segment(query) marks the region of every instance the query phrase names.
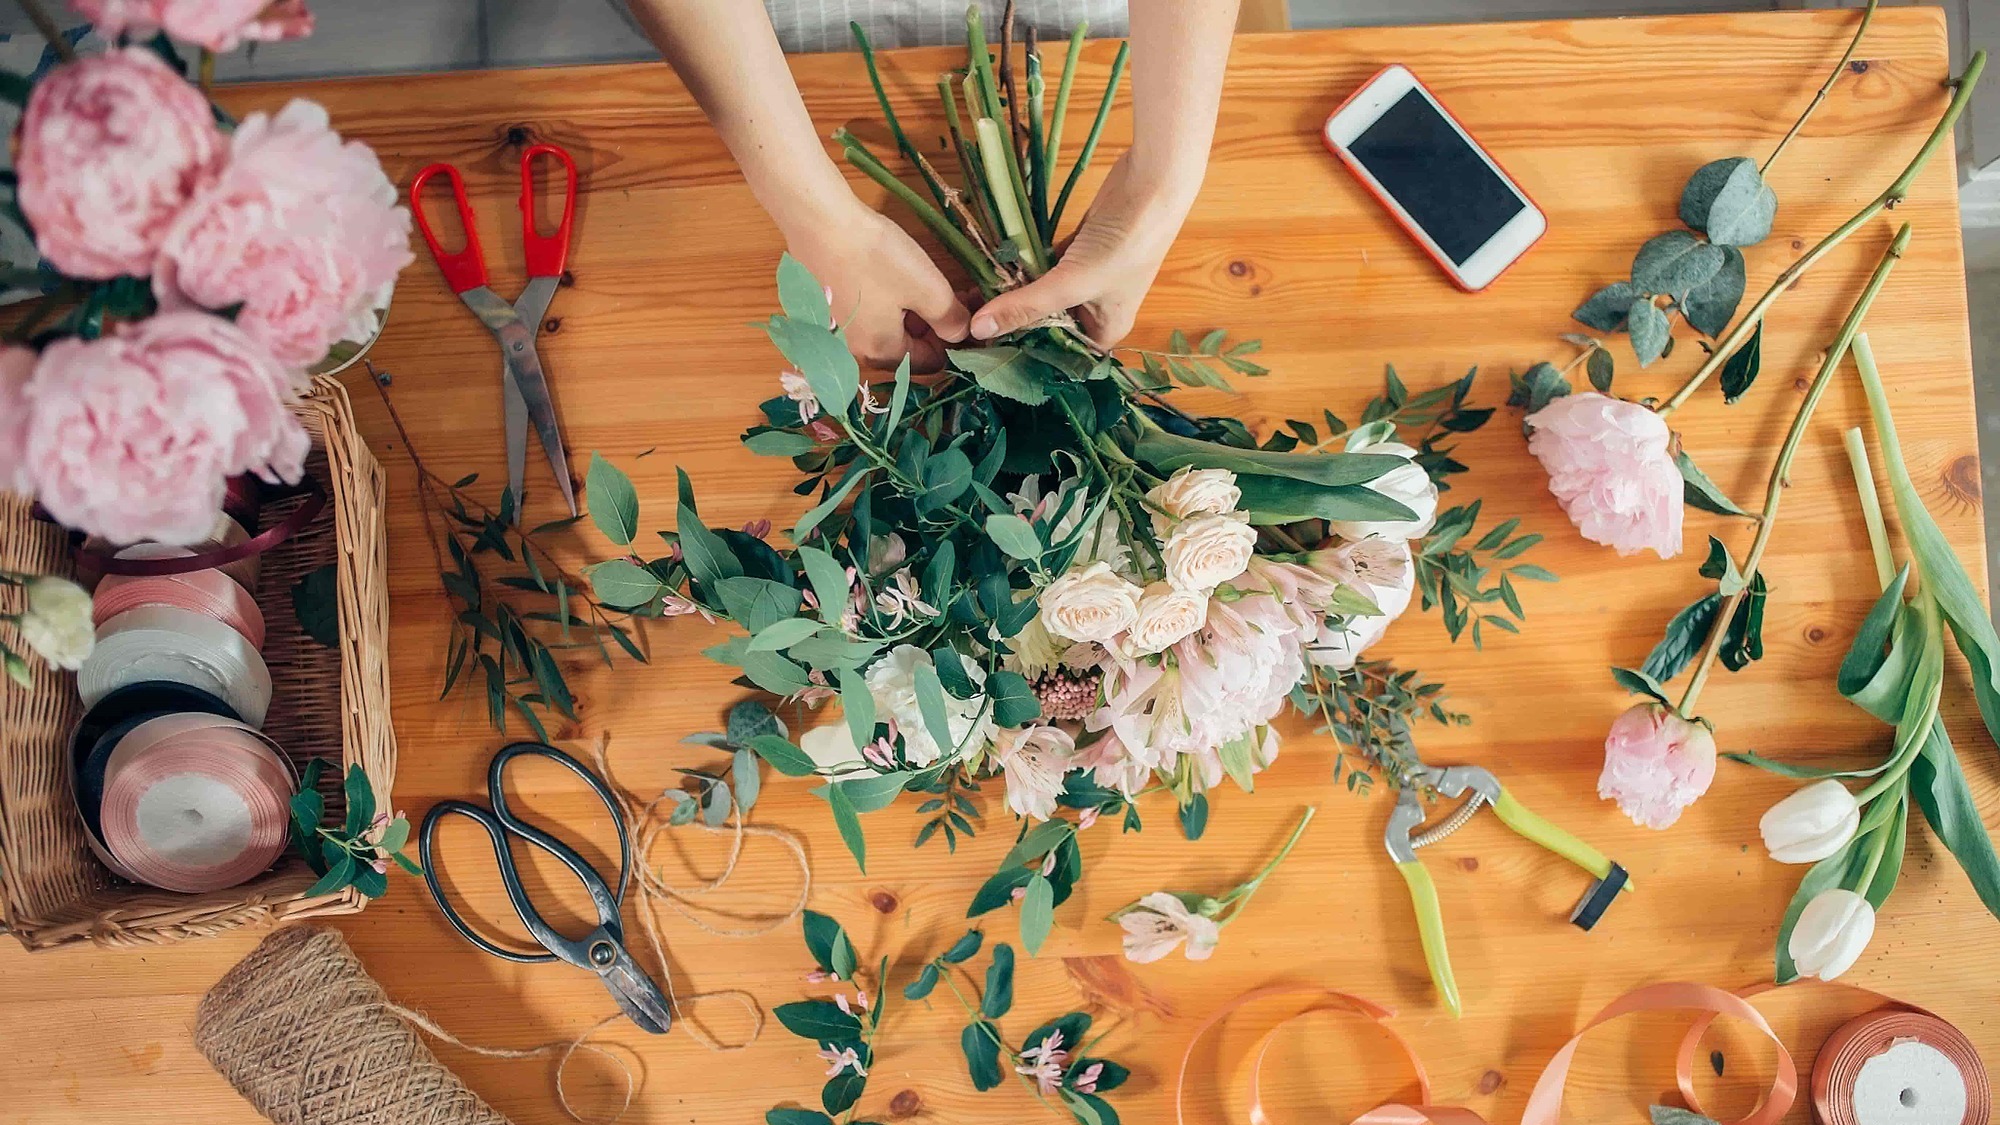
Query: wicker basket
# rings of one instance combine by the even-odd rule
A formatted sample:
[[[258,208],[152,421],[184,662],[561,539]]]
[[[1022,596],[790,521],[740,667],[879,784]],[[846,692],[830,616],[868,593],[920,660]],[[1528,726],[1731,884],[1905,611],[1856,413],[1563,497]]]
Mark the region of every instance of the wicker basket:
[[[269,625],[264,654],[275,684],[267,730],[297,764],[319,757],[341,768],[326,770],[327,822],[337,824],[345,813],[339,781],[348,766],[360,765],[373,783],[377,806],[388,809],[396,758],[386,666],[388,620],[384,473],[356,431],[347,395],[338,381],[321,376],[297,409],[313,442],[306,470],[325,486],[330,502],[305,530],[264,554],[258,599]],[[178,894],[128,883],[113,876],[91,853],[65,768],[70,738],[81,711],[73,677],[30,657],[35,687],[27,691],[0,676],[0,920],[31,951],[86,940],[105,947],[140,947],[201,937],[248,924],[357,912],[367,900],[351,887],[331,896],[303,897],[316,877],[291,851],[271,870],[238,887],[205,894]],[[69,575],[74,571],[66,533],[29,515],[28,505],[16,495],[0,494],[0,570]],[[291,604],[290,589],[301,576],[330,562],[337,564],[341,646],[336,652],[303,634]],[[300,498],[267,507],[265,522],[282,519]]]

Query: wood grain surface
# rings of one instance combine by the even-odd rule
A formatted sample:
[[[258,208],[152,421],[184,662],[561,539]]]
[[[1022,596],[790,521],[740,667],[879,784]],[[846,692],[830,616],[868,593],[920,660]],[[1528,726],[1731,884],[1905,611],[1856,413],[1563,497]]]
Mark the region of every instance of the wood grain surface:
[[[1474,470],[1455,491],[1550,537],[1532,556],[1563,579],[1527,590],[1525,635],[1452,647],[1433,618],[1411,614],[1382,648],[1446,681],[1473,726],[1423,734],[1428,760],[1487,764],[1527,804],[1623,861],[1640,885],[1589,935],[1565,924],[1583,876],[1486,818],[1426,855],[1439,885],[1466,1008],[1455,1022],[1433,1001],[1404,887],[1382,853],[1383,794],[1359,799],[1331,781],[1335,747],[1288,724],[1284,755],[1251,794],[1219,794],[1207,838],[1181,839],[1167,802],[1148,800],[1144,834],[1086,833],[1087,877],[1039,959],[1023,961],[1011,1037],[1074,1006],[1092,1011],[1135,1078],[1113,1098],[1129,1122],[1171,1122],[1176,1064],[1196,1022],[1243,989],[1283,982],[1327,984],[1388,1003],[1429,1064],[1439,1098],[1512,1122],[1546,1059],[1596,1008],[1636,984],[1674,978],[1741,986],[1767,975],[1777,922],[1800,872],[1763,858],[1754,822],[1789,785],[1725,762],[1712,792],[1669,832],[1639,830],[1594,795],[1604,730],[1627,702],[1604,668],[1640,661],[1667,618],[1699,592],[1693,557],[1624,559],[1575,539],[1506,412],[1462,447]],[[1672,224],[1680,183],[1703,161],[1768,152],[1846,44],[1852,13],[1823,12],[1243,36],[1236,41],[1214,156],[1198,202],[1145,307],[1134,341],[1218,325],[1262,338],[1271,374],[1238,396],[1188,395],[1257,424],[1329,406],[1352,416],[1392,363],[1417,388],[1481,368],[1480,401],[1502,399],[1508,370],[1569,353],[1556,339],[1578,299],[1622,274],[1639,241]],[[501,292],[522,284],[515,165],[524,144],[552,139],[576,154],[584,184],[570,284],[558,294],[541,342],[578,467],[598,450],[634,474],[646,530],[669,527],[675,467],[690,471],[712,524],[795,515],[791,476],[735,440],[774,387],[780,360],[750,323],[774,308],[778,238],[694,105],[664,66],[634,65],[232,88],[224,99],[240,113],[316,97],[344,132],[374,145],[399,184],[432,159],[464,168]],[[1689,449],[1740,500],[1756,495],[1816,358],[1900,219],[1916,238],[1869,320],[1917,482],[1974,575],[1983,574],[1970,355],[1950,153],[1926,170],[1907,205],[1856,235],[1781,302],[1766,334],[1764,379],[1737,407],[1708,392],[1674,417]],[[190,1046],[197,997],[261,936],[247,933],[147,952],[0,950],[0,1123],[250,1122],[254,1115]],[[1724,747],[1839,762],[1883,753],[1889,732],[1837,697],[1831,675],[1873,593],[1872,570],[1838,435],[1866,414],[1852,375],[1832,387],[1797,466],[1771,553],[1767,659],[1717,680],[1702,701]],[[1316,129],[1339,98],[1387,62],[1409,63],[1548,210],[1551,234],[1486,293],[1455,291],[1322,148]],[[1896,175],[1945,104],[1946,28],[1938,10],[1890,8],[1773,180],[1782,202],[1774,236],[1748,253],[1752,292]],[[755,819],[801,833],[813,859],[812,905],[844,921],[868,962],[886,954],[901,981],[964,928],[963,908],[1012,835],[1004,804],[989,790],[985,833],[957,854],[908,848],[918,822],[907,807],[869,817],[871,869],[858,873],[806,785],[771,776]],[[579,1033],[611,1008],[596,982],[562,966],[514,966],[480,955],[447,929],[418,881],[394,876],[389,896],[340,926],[389,993],[479,1043],[520,1047]],[[416,816],[439,798],[477,795],[497,736],[476,699],[438,700],[448,619],[404,454],[371,387],[351,379],[358,415],[391,477],[397,805]],[[493,494],[503,478],[496,353],[421,259],[405,276],[376,356],[425,461],[448,478],[479,470]],[[1916,830],[1901,885],[1852,981],[1939,1010],[2000,1061],[1993,978],[2000,930],[1927,830]],[[650,630],[651,666],[571,667],[583,719],[556,736],[577,748],[608,732],[619,781],[649,792],[718,757],[679,738],[715,726],[740,692],[698,652],[718,630],[683,620]],[[822,1065],[773,1022],[747,1051],[714,1057],[684,1034],[609,1033],[645,1081],[627,1121],[756,1122],[770,1105],[814,1101]],[[1017,1085],[976,1095],[954,1047],[964,1017],[945,993],[890,1015],[861,1120],[1014,1122],[1047,1116]],[[1128,966],[1105,914],[1150,889],[1222,890],[1254,871],[1308,804],[1322,813],[1293,858],[1206,962]],[[1281,1043],[1273,1087],[1281,1120],[1326,1120],[1414,1090],[1377,1033],[1328,1016]],[[768,1007],[817,992],[796,926],[755,939],[720,939],[670,914],[662,922],[680,991],[747,988]],[[1672,1019],[1621,1024],[1585,1046],[1572,1082],[1570,1120],[1629,1121],[1671,1089]],[[477,1091],[522,1123],[561,1122],[546,1063],[492,1061],[440,1048]],[[816,122],[881,133],[858,58],[833,54],[794,61]],[[1198,1059],[1188,1121],[1242,1121],[1241,1050],[1262,1025],[1253,1013]],[[1818,985],[1763,1002],[1801,1060],[1866,999]],[[590,796],[552,770],[521,785],[531,814],[606,848],[612,837]],[[798,885],[782,850],[753,842],[718,906],[781,909]],[[1948,715],[1976,793],[1991,815],[2000,774],[1957,667]],[[1722,1029],[1721,1110],[1742,1113],[1768,1076],[1769,1050]],[[451,833],[444,866],[488,919],[507,915],[477,840]],[[953,53],[916,50],[887,58],[892,96],[916,106]],[[1640,374],[1620,344],[1622,394],[1666,394],[1701,358],[1687,340],[1674,357]],[[686,830],[656,857],[683,883],[719,867],[723,842]],[[570,1074],[579,1108],[604,1110],[617,1070],[586,1058]],[[1691,512],[1688,543],[1715,532],[1743,549],[1746,525]],[[719,1035],[742,1034],[744,1018],[722,1002],[695,1009]],[[1091,44],[1081,89],[1102,81],[1113,47]],[[530,520],[556,514],[537,460]],[[606,550],[587,530],[567,545],[578,566]],[[1121,108],[1101,155],[1114,157],[1130,139]],[[1011,938],[1011,911],[988,924]]]

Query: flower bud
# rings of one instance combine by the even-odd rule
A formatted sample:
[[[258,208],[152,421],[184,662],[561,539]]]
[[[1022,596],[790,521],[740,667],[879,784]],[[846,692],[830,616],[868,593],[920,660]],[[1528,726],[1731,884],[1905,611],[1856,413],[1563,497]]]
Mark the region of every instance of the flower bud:
[[[1772,859],[1784,863],[1804,864],[1815,863],[1836,853],[1851,839],[1859,824],[1860,808],[1853,794],[1838,780],[1827,778],[1799,789],[1770,808],[1760,820],[1759,831]]]
[[[1875,927],[1875,910],[1862,895],[1844,888],[1834,888],[1822,892],[1809,901],[1794,926],[1787,947],[1800,976],[1832,980],[1851,967],[1869,942]]]

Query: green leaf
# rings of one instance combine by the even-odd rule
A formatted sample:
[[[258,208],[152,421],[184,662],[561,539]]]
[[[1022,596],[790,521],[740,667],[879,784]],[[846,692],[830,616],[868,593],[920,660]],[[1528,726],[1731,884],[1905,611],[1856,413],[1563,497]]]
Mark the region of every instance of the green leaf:
[[[1038,560],[1046,549],[1030,523],[1017,514],[990,514],[985,520],[985,529],[989,538],[1009,557],[1022,560]]]
[[[1671,338],[1670,324],[1665,313],[1649,300],[1642,298],[1635,301],[1630,310],[1628,322],[1632,346],[1641,368],[1649,365],[1664,355]]]
[[[1025,678],[1017,673],[1003,669],[993,673],[987,681],[986,690],[993,704],[995,723],[1004,728],[1018,727],[1034,721],[1042,715],[1040,701]]]
[[[1133,450],[1135,456],[1168,474],[1185,466],[1228,469],[1237,473],[1289,478],[1327,486],[1362,485],[1408,463],[1407,458],[1391,454],[1339,453],[1285,453],[1232,447],[1157,431],[1148,431]]]
[[[1589,327],[1602,332],[1616,332],[1626,324],[1628,312],[1635,300],[1643,296],[1638,288],[1629,282],[1619,281],[1598,290],[1573,312],[1573,318]]]
[[[806,909],[801,915],[804,940],[808,949],[820,969],[844,980],[851,979],[856,963],[855,951],[844,930],[836,920],[827,915]]]
[[[1680,302],[1681,311],[1690,324],[1706,336],[1719,337],[1731,322],[1745,292],[1748,277],[1742,252],[1731,245],[1723,248],[1724,259],[1721,267],[1708,282],[1689,292]]]
[[[1725,362],[1719,375],[1720,385],[1726,403],[1734,403],[1746,393],[1754,383],[1761,370],[1761,345],[1762,325],[1761,321],[1753,330],[1749,338]]]
[[[1731,620],[1719,653],[1723,665],[1731,671],[1737,671],[1763,657],[1762,626],[1769,587],[1761,571],[1751,579],[1748,591],[1739,602]]]
[[[1021,945],[1031,957],[1038,954],[1052,927],[1053,921],[1054,890],[1048,879],[1038,873],[1029,878],[1021,904],[1019,921]]]
[[[813,438],[805,434],[779,429],[771,429],[745,434],[741,439],[742,444],[753,453],[764,456],[793,457],[813,451],[819,445]]]
[[[1705,242],[1684,230],[1670,230],[1647,240],[1636,254],[1632,265],[1631,282],[1643,293],[1679,297],[1708,282],[1721,268],[1724,256],[1720,247]],[[1632,311],[1638,313],[1636,303]]]
[[[1079,1125],[1120,1125],[1120,1119],[1113,1106],[1098,1096],[1066,1088],[1059,1092],[1066,1107]]]
[[[954,754],[956,746],[947,718],[945,694],[935,668],[928,664],[918,664],[914,673],[914,687],[919,707],[926,729],[944,757],[948,759]]]
[[[988,1019],[995,1019],[1005,1016],[1011,1009],[1013,1002],[1013,983],[1015,959],[1012,948],[1007,943],[996,943],[992,950],[991,961],[985,979],[985,990],[981,1005],[981,1015]]]
[[[351,838],[360,836],[371,824],[376,814],[376,807],[372,785],[367,774],[359,766],[350,766],[343,780],[343,788],[346,799],[346,813],[344,823],[344,834]]]
[[[1906,854],[1909,811],[1908,792],[1904,792],[1894,797],[1896,805],[1887,823],[1877,830],[1887,834],[1883,847],[1882,858],[1873,878],[1861,892],[1873,908],[1880,912],[1898,881]],[[1891,796],[1885,795],[1880,800],[1890,800]]]
[[[1715,1120],[1683,1108],[1658,1105],[1649,1106],[1651,1125],[1720,1125]]]
[[[1934,722],[1922,750],[1910,767],[1910,791],[1926,820],[1959,863],[1988,911],[2000,919],[2000,862],[1942,721]]]
[[[971,919],[1011,903],[1013,890],[1024,886],[1035,873],[1029,869],[1015,864],[1006,864],[983,884],[975,894],[968,907],[966,916]]]
[[[825,289],[804,264],[787,252],[782,254],[777,270],[777,285],[779,300],[786,317],[821,327],[831,327],[833,320]]]
[[[732,706],[727,714],[725,737],[730,745],[741,747],[747,746],[757,737],[768,734],[785,735],[784,725],[767,706],[755,699],[745,699]]]
[[[1226,774],[1246,792],[1254,791],[1254,774],[1258,764],[1255,759],[1255,740],[1253,734],[1247,732],[1222,744],[1218,749],[1218,755]]]
[[[826,796],[825,789],[840,788],[847,803],[858,813],[874,812],[889,806],[898,798],[914,775],[907,770],[862,776],[828,783],[813,790],[815,794]]]
[[[765,1119],[766,1125],[834,1125],[833,1119],[825,1113],[819,1111],[795,1108],[777,1107],[766,1112]]]
[[[748,747],[785,776],[794,777],[812,776],[816,771],[817,767],[810,757],[783,736],[774,734],[758,735],[747,743]]]
[[[761,775],[758,756],[748,748],[737,750],[732,757],[732,776],[737,804],[741,812],[747,815],[754,805],[761,791]]]
[[[629,476],[598,453],[594,451],[586,475],[585,489],[588,511],[597,528],[612,542],[620,546],[630,545],[637,533],[638,519],[638,497]]]
[[[1909,649],[1902,643],[1915,616],[1902,600],[1911,571],[1907,562],[1867,613],[1837,672],[1836,685],[1841,694],[1885,722],[1896,723],[1904,704],[1913,663]]]
[[[839,484],[818,504],[803,515],[790,533],[794,543],[803,545],[820,523],[836,511],[844,500],[872,470],[861,461],[856,461],[850,466]]]
[[[363,861],[356,861],[353,869],[352,884],[358,892],[370,899],[378,898],[387,892],[388,886],[385,872],[375,870],[370,863]]]
[[[1533,365],[1525,372],[1512,377],[1508,405],[1521,408],[1529,417],[1540,411],[1555,399],[1572,393],[1572,388],[1561,372],[1550,363],[1542,362]]]
[[[843,1011],[834,1002],[822,1000],[804,1000],[778,1006],[772,1012],[787,1030],[800,1037],[817,1042],[840,1042],[858,1039],[862,1029],[858,1018],[853,1014]]]
[[[329,563],[306,573],[291,589],[291,599],[297,621],[305,634],[322,646],[338,650],[340,642],[337,565]]]
[[[724,579],[739,576],[744,573],[741,563],[724,540],[709,529],[701,521],[692,504],[684,503],[678,508],[677,531],[683,559],[691,576],[705,587],[712,587]],[[684,471],[681,478],[685,487],[686,478]]]
[[[889,411],[885,421],[884,432],[892,434],[896,432],[905,412],[911,385],[911,358],[906,354],[899,363],[895,371]]]
[[[825,1081],[821,1094],[822,1105],[829,1114],[841,1114],[853,1106],[865,1089],[868,1079],[866,1075],[855,1073],[851,1068]],[[858,1055],[866,1062],[869,1051],[864,1044]]]
[[[858,868],[865,873],[866,839],[857,813],[842,786],[825,786],[823,794],[832,811],[841,837],[856,861]]]
[[[782,618],[762,628],[749,640],[748,651],[781,651],[816,634],[822,627],[819,623],[804,617]]]
[[[822,620],[830,624],[838,624],[845,612],[849,598],[849,582],[844,568],[826,551],[814,546],[799,546],[796,555],[805,572],[819,606],[818,611]]]
[[[720,597],[727,615],[754,635],[783,621],[794,619],[802,603],[801,595],[795,587],[771,579],[739,575],[721,579],[712,587]],[[753,647],[749,651],[770,651]]]
[[[838,674],[841,704],[850,735],[857,747],[865,746],[874,740],[876,724],[876,708],[874,699],[864,676],[857,670],[841,669]]]
[[[1017,347],[1003,346],[983,349],[954,349],[946,351],[952,367],[973,376],[979,386],[993,394],[1031,406],[1043,405],[1050,397],[1036,371],[1044,366]]]
[[[997,1031],[982,1019],[966,1026],[961,1033],[960,1045],[967,1063],[969,1077],[976,1089],[983,1092],[999,1085],[1003,1079],[999,1061]]]
[[[858,394],[860,383],[859,366],[842,337],[823,325],[804,320],[783,317],[772,319],[764,326],[774,344],[790,363],[803,375],[823,410],[835,419],[844,419]]]
[[[1642,671],[1620,667],[1612,667],[1611,671],[1613,678],[1619,685],[1632,694],[1644,695],[1662,704],[1671,705],[1666,696],[1664,689],[1657,680]]]
[[[1684,449],[1676,452],[1675,461],[1684,482],[1683,499],[1687,506],[1719,514],[1749,517],[1750,513],[1739,506],[1710,478],[1703,472]]]
[[[1008,868],[1041,859],[1073,834],[1075,828],[1066,821],[1056,819],[1044,822],[1027,831],[1002,860],[1001,867]]]
[[[1708,551],[1697,572],[1703,577],[1718,582],[1719,592],[1726,597],[1743,588],[1744,580],[1737,564],[1719,538],[1712,535],[1708,537]]]
[[[1721,594],[1709,594],[1687,606],[1671,619],[1662,638],[1650,653],[1641,669],[1642,673],[1659,684],[1675,678],[1701,650],[1711,634],[1723,600]]]
[[[1770,235],[1778,200],[1753,160],[1740,157],[1716,161],[1696,171],[1683,193],[1680,209],[1683,221],[1707,234],[1710,241],[1718,246],[1733,247],[1754,245]],[[1699,221],[1689,220],[1689,214],[1699,215]]]
[[[925,999],[935,988],[940,980],[940,970],[936,962],[924,964],[917,978],[905,986],[903,992],[906,999],[914,1001]]]
[[[1586,361],[1587,374],[1592,387],[1600,393],[1609,394],[1612,388],[1615,369],[1615,362],[1610,352],[1606,349],[1599,347],[1591,350]]]
[[[1204,793],[1193,793],[1187,803],[1178,808],[1178,816],[1185,838],[1191,841],[1200,839],[1205,831],[1209,815],[1209,803]]]
[[[343,851],[324,874],[305,891],[303,897],[311,898],[334,893],[353,882],[356,869],[356,864],[352,855]]]
[[[978,953],[983,941],[983,934],[981,930],[974,929],[969,931],[955,942],[941,957],[943,961],[954,964],[963,963]]]
[[[1237,477],[1242,507],[1251,513],[1251,522],[1261,524],[1280,524],[1312,519],[1369,522],[1408,522],[1416,520],[1416,513],[1405,505],[1366,486],[1326,486],[1287,477],[1241,473]]]
[[[628,559],[614,558],[594,565],[588,569],[587,576],[594,596],[605,605],[621,609],[628,609],[645,605],[661,593],[664,587],[657,577],[649,570]]]

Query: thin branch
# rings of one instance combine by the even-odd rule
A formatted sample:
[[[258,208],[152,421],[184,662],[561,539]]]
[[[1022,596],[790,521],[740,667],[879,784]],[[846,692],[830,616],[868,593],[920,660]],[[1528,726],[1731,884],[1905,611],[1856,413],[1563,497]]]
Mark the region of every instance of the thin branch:
[[[1767,173],[1795,136],[1799,134],[1809,119],[1827,97],[1842,73],[1846,70],[1870,24],[1880,0],[1869,0],[1866,9],[1844,53],[1806,108],[1760,167],[1760,174]]]

